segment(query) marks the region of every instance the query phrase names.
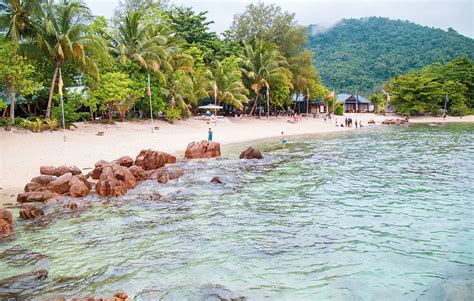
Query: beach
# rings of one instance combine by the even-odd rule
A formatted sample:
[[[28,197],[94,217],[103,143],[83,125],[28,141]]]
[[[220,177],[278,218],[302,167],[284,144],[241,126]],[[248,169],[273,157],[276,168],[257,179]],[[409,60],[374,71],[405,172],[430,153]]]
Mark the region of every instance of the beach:
[[[102,159],[110,161],[129,154],[134,159],[141,149],[152,149],[171,153],[182,159],[188,143],[207,139],[207,131],[211,126],[214,136],[214,140],[224,145],[248,142],[250,146],[254,140],[275,138],[277,140],[283,130],[286,137],[328,133],[357,130],[354,126],[352,128],[336,127],[334,118],[326,121],[322,118],[305,118],[297,124],[288,123],[289,117],[273,117],[263,118],[224,118],[215,124],[201,120],[191,119],[184,121],[177,121],[173,124],[163,121],[155,121],[153,126],[159,128],[152,133],[150,121],[143,120],[137,121],[117,122],[111,125],[91,123],[76,123],[77,127],[72,130],[38,133],[16,128],[10,132],[0,131],[0,203],[13,202],[17,194],[22,192],[24,186],[33,177],[38,175],[40,166],[48,165],[57,166],[62,165],[77,166],[86,174],[98,160]],[[344,123],[344,118],[348,117],[362,121],[363,129],[367,127],[368,120],[375,120],[378,126],[385,119],[394,117],[387,117],[368,113],[366,114],[349,114],[337,117],[338,124]],[[418,117],[410,119],[410,123],[423,123],[444,122],[441,117]],[[462,118],[448,116],[445,122],[474,122],[474,116],[466,116]],[[98,136],[97,132],[104,132],[103,136]]]

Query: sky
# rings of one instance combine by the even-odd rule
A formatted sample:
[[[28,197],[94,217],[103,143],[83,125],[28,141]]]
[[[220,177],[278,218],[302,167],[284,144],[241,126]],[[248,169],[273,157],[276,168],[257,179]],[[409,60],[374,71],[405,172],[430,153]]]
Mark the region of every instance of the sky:
[[[344,18],[358,18],[372,16],[380,16],[395,19],[408,20],[422,25],[444,29],[451,27],[463,35],[474,38],[474,0],[362,0],[261,0],[262,2],[278,4],[284,10],[295,13],[295,18],[300,25],[318,24],[328,28]],[[216,22],[210,25],[211,30],[220,33],[228,29],[232,22],[234,14],[243,13],[247,4],[258,1],[243,0],[169,0],[173,4],[193,7],[197,11],[208,11],[208,19]],[[86,0],[94,15],[102,15],[106,17],[111,17],[115,8],[118,6],[119,0]]]

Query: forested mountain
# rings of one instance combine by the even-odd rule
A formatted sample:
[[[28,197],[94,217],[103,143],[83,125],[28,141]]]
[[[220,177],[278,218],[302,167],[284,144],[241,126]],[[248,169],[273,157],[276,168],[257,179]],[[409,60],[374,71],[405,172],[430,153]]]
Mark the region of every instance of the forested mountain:
[[[314,63],[322,79],[323,84],[330,89],[335,89],[337,93],[344,92],[353,93],[357,90],[366,95],[380,88],[383,83],[395,75],[418,69],[435,62],[443,63],[461,56],[467,56],[472,60],[474,56],[474,40],[459,34],[451,28],[447,31],[419,25],[411,22],[378,17],[359,19],[344,19],[329,30],[321,31],[317,25],[309,25],[309,37],[308,48],[315,52]]]

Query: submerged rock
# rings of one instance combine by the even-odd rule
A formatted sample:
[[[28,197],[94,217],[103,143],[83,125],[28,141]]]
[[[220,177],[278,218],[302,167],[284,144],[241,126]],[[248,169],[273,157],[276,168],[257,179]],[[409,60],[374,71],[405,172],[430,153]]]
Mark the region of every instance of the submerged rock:
[[[189,143],[185,152],[185,158],[191,159],[196,158],[208,158],[217,157],[221,155],[220,146],[219,142],[207,141],[204,140],[200,142],[193,142]]]
[[[1,209],[0,207],[0,235],[10,234],[12,230],[13,218],[12,212],[8,211],[9,210]]]
[[[0,300],[4,299],[9,300],[10,298],[19,300],[22,299],[29,299],[22,295],[24,291],[32,289],[40,284],[40,282],[48,277],[48,272],[45,270],[39,270],[28,273],[25,273],[0,280]]]
[[[184,175],[184,171],[182,169],[176,168],[171,169],[159,168],[156,173],[156,177],[158,182],[164,184],[171,180],[177,179],[183,176]]]
[[[263,156],[261,152],[257,149],[253,147],[249,147],[240,154],[239,158],[242,159],[263,159]]]
[[[216,176],[211,179],[211,183],[218,184],[222,184],[223,182],[220,177]]]
[[[217,284],[209,284],[204,286],[203,286],[202,290],[203,294],[206,298],[212,297],[218,299],[216,300],[225,301],[244,301],[246,298],[237,293],[232,291],[221,285]]]
[[[142,150],[137,156],[134,165],[138,166],[146,170],[150,170],[157,169],[164,166],[166,164],[172,163],[176,163],[176,157],[164,152],[154,151],[149,149],[147,150]]]
[[[30,219],[35,218],[39,216],[43,216],[44,215],[44,211],[40,208],[39,208],[32,206],[26,206],[25,208],[20,210],[19,214],[20,218],[25,219]]]

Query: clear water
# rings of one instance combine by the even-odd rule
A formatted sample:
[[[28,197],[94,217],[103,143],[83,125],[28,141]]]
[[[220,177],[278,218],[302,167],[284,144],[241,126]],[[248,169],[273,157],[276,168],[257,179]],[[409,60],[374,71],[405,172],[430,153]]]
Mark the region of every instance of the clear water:
[[[241,161],[236,159],[243,145],[225,151],[226,158],[180,163],[187,173],[181,180],[162,185],[151,181],[144,183],[125,197],[114,199],[89,198],[93,207],[80,213],[71,214],[62,209],[49,209],[48,214],[61,214],[47,222],[16,222],[17,239],[0,243],[0,279],[36,269],[47,269],[50,277],[42,283],[23,292],[30,299],[54,296],[110,296],[120,288],[137,300],[215,300],[219,297],[241,296],[254,300],[472,300],[474,277],[474,126],[465,124],[436,127],[424,125],[381,127],[343,134],[295,138],[283,147],[272,142],[262,142],[257,145],[266,153],[262,161]],[[214,175],[219,175],[226,184],[216,185],[208,183]],[[149,195],[158,192],[163,196],[160,201],[146,200]]]

